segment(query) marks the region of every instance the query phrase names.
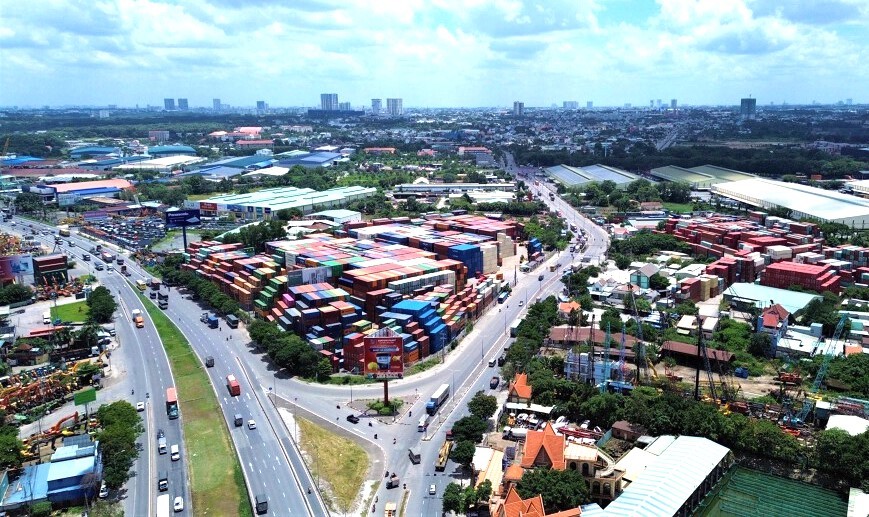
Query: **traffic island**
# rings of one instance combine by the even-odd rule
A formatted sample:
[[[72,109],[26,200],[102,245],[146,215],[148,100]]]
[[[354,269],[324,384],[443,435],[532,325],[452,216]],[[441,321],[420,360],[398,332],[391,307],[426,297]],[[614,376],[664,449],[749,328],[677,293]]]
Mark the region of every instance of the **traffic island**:
[[[145,301],[144,305],[166,351],[178,391],[186,453],[190,474],[190,490],[197,515],[231,515],[252,516],[251,505],[238,457],[233,447],[217,398],[203,367],[184,336],[165,314],[152,303]]]

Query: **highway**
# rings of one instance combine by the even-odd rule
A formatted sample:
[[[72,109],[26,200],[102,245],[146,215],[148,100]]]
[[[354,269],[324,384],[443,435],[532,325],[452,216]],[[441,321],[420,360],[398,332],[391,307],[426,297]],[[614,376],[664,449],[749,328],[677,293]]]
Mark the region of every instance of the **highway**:
[[[93,271],[102,285],[110,289],[115,296],[119,306],[115,316],[116,339],[120,345],[112,355],[111,361],[115,372],[126,372],[120,382],[124,390],[131,390],[130,394],[123,397],[134,405],[138,402],[145,402],[146,409],[142,416],[145,432],[140,439],[142,449],[133,466],[133,475],[123,491],[124,512],[133,515],[153,515],[158,493],[156,483],[158,472],[166,471],[169,479],[168,493],[173,497],[182,496],[185,502],[185,513],[190,511],[187,465],[185,461],[171,461],[168,454],[157,454],[157,430],[163,429],[168,445],[178,444],[184,460],[183,438],[180,420],[169,420],[166,411],[165,401],[166,389],[175,385],[165,352],[155,329],[146,316],[146,326],[138,330],[132,323],[130,313],[134,308],[144,309],[140,299],[117,272]],[[63,248],[69,250],[69,239],[77,244],[72,249],[70,259],[82,264],[81,255],[88,252],[92,243],[74,234],[71,238],[64,238]],[[20,219],[15,227],[3,222],[0,229],[8,233],[22,234],[30,223],[38,230],[55,230],[51,227]],[[54,245],[54,235],[44,236],[40,233],[37,239],[52,249]],[[102,399],[98,392],[98,403],[108,403],[113,401]],[[147,364],[148,368],[140,368]]]

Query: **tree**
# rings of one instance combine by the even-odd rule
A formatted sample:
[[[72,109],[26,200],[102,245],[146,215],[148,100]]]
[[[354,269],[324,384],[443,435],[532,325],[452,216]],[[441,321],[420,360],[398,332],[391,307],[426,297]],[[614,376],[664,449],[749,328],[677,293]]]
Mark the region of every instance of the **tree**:
[[[670,284],[669,279],[657,273],[654,273],[649,279],[649,287],[654,290],[660,291],[669,288]]]
[[[442,511],[445,512],[463,513],[464,509],[464,500],[462,488],[459,484],[453,483],[449,483],[445,489],[442,498]]]
[[[751,335],[748,347],[748,352],[757,357],[763,358],[764,357],[769,357],[772,353],[772,343],[771,336],[764,332],[756,332]]]
[[[615,263],[617,268],[623,270],[627,270],[630,266],[631,260],[628,256],[618,253],[613,253],[611,256]]]
[[[537,468],[523,474],[522,478],[516,486],[517,491],[523,499],[531,498],[539,494],[542,498],[545,510],[549,514],[576,508],[585,503],[589,502],[589,491],[587,482],[577,470],[554,470],[542,468]]]
[[[18,469],[22,464],[23,460],[23,456],[21,452],[23,445],[21,441],[17,438],[17,433],[12,433],[4,432],[0,434],[0,468],[7,469]]]
[[[29,213],[44,211],[44,205],[41,196],[38,194],[30,192],[22,192],[16,195],[14,203],[17,211]]]
[[[0,304],[6,305],[23,301],[28,300],[33,296],[33,291],[27,286],[20,284],[16,284],[12,283],[0,289]]]
[[[478,443],[482,440],[482,436],[488,428],[486,421],[472,415],[462,418],[455,422],[452,429],[454,440],[459,441],[469,441],[473,443]]]
[[[97,434],[96,438],[100,443],[103,454],[103,476],[108,487],[112,489],[119,489],[129,478],[129,472],[138,454],[136,439],[145,430],[134,407],[126,401],[119,401],[111,404],[101,406],[97,411],[97,416],[102,426],[102,430]]]
[[[467,440],[462,440],[457,442],[450,452],[450,459],[461,465],[466,469],[470,469],[471,464],[475,453],[475,442]]]
[[[93,290],[88,298],[87,303],[89,309],[88,320],[98,323],[107,323],[112,321],[113,315],[117,308],[117,304],[112,294],[107,288],[100,286]]]
[[[490,498],[492,494],[492,484],[489,479],[485,479],[484,481],[477,486],[476,493],[477,502],[481,502],[486,503]]]
[[[482,420],[486,420],[494,415],[498,406],[496,396],[487,395],[482,391],[478,391],[468,403],[468,408],[471,414]]]

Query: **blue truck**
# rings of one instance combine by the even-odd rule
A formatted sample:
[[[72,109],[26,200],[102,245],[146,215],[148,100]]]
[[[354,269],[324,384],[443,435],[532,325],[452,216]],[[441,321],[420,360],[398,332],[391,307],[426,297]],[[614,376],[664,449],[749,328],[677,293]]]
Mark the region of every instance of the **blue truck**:
[[[434,393],[426,404],[426,410],[429,415],[434,415],[449,397],[450,392],[450,388],[449,384],[442,384]]]
[[[211,328],[219,328],[219,321],[216,315],[211,313],[203,313],[201,317],[200,316],[200,321],[207,324]]]

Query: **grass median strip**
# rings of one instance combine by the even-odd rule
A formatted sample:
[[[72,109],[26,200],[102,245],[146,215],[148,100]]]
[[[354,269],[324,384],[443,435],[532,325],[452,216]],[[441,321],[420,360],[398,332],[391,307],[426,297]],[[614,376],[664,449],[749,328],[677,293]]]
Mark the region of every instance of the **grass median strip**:
[[[297,417],[296,421],[300,431],[300,446],[306,454],[309,466],[314,478],[326,482],[331,497],[323,497],[331,507],[342,512],[351,512],[355,501],[362,488],[368,466],[368,458],[364,449],[351,440],[331,432],[307,420]]]
[[[58,305],[50,308],[50,311],[52,320],[60,319],[61,321],[82,322],[86,320],[89,312],[89,308],[86,301],[81,301]]]
[[[179,398],[191,483],[190,490],[197,515],[252,515],[251,506],[239,463],[222,416],[222,412],[204,369],[183,334],[160,309],[142,297],[146,309],[160,337],[168,356],[175,380]]]

